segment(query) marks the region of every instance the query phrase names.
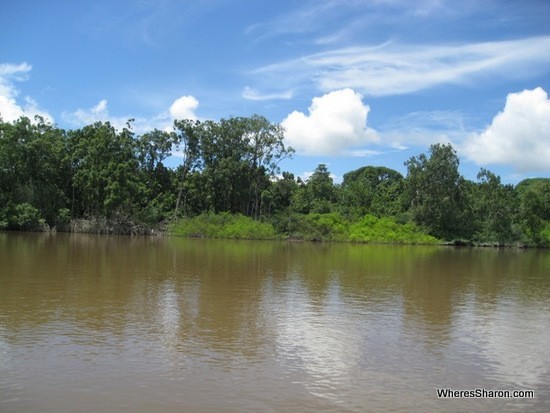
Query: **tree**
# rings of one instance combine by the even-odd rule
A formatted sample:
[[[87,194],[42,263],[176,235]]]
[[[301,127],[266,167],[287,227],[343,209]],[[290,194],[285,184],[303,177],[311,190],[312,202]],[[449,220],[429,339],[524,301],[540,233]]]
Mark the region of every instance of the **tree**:
[[[140,187],[141,199],[139,199],[139,208],[137,214],[139,220],[151,224],[157,223],[164,220],[168,214],[173,212],[176,199],[176,188],[173,184],[172,176],[175,172],[164,165],[163,161],[170,155],[177,135],[156,129],[151,132],[146,133],[140,136],[136,140],[136,156],[139,162],[140,178]]]
[[[342,193],[342,205],[350,214],[360,216],[367,214],[371,214],[378,217],[385,216],[394,216],[404,211],[403,209],[404,178],[399,172],[385,167],[366,166],[345,174],[343,180],[341,187]]]
[[[262,213],[268,215],[281,212],[289,208],[294,194],[299,188],[298,184],[293,174],[289,172],[282,172],[282,178],[276,180],[270,183],[269,187],[262,192],[261,199]]]
[[[249,214],[257,219],[260,209],[260,194],[262,187],[268,185],[268,181],[266,181],[266,174],[272,179],[279,170],[279,164],[281,160],[292,156],[294,149],[290,147],[285,147],[283,139],[284,137],[283,130],[280,125],[270,123],[266,118],[258,115],[253,115],[252,117],[242,120],[246,123],[245,128],[245,138],[248,142],[249,154],[249,163],[251,164],[253,177],[253,198],[250,203],[250,209]]]
[[[465,201],[463,193],[464,179],[458,172],[459,160],[455,150],[450,145],[434,144],[429,147],[429,158],[424,154],[409,159],[405,164],[408,170],[406,183],[408,200],[413,219],[417,224],[426,228],[430,234],[436,237],[449,240],[456,238],[467,238],[471,237],[471,232],[465,222]]]
[[[546,246],[550,246],[550,178],[534,178],[521,181],[516,187],[515,190],[518,195],[520,204],[519,211],[519,220],[523,231],[527,238],[527,242],[537,245]]]
[[[512,242],[518,238],[514,230],[514,223],[518,208],[518,202],[516,194],[512,185],[502,185],[500,177],[485,169],[481,168],[477,176],[479,182],[471,186],[468,196],[468,203],[472,210],[472,219],[470,225],[474,228],[475,232],[473,236],[476,241],[485,242],[495,242],[501,244]]]
[[[201,135],[204,131],[205,127],[200,121],[186,120],[174,120],[174,127],[175,132],[174,143],[182,153],[183,161],[181,168],[179,168],[179,173],[181,177],[178,187],[178,193],[174,213],[177,217],[188,174],[194,170],[198,166],[199,158],[199,147],[201,139]],[[184,212],[186,211],[187,201],[187,196],[184,199]]]
[[[306,213],[314,212],[315,213],[326,213],[331,211],[333,204],[338,200],[338,193],[331,176],[325,164],[319,164],[308,180],[306,184],[301,186],[296,193],[293,200],[293,207],[297,212]]]
[[[203,191],[207,208],[216,212],[237,212],[256,217],[260,214],[261,194],[270,186],[270,180],[278,171],[278,164],[283,159],[292,155],[293,149],[284,146],[282,130],[279,125],[273,124],[263,117],[256,115],[248,118],[238,117],[223,119],[218,122],[210,121],[205,122],[184,120],[175,122],[175,127],[178,133],[178,142],[183,153],[184,161],[181,171],[182,177],[178,200],[186,187],[184,183],[188,174],[196,169],[202,174],[204,187]]]
[[[140,136],[136,141],[137,156],[140,163],[140,168],[145,171],[151,172],[158,168],[162,163],[171,153],[172,147],[176,140],[176,135],[156,129],[151,132],[146,133]]]
[[[67,206],[66,190],[69,179],[68,163],[65,158],[65,132],[47,122],[42,117],[36,116],[33,122],[25,116],[12,123],[0,122],[0,220],[3,226],[14,229],[23,228],[30,228],[39,221],[55,226],[59,211]],[[27,220],[21,217],[33,217],[27,225],[22,222]]]
[[[69,133],[73,174],[73,183],[75,192],[78,196],[73,198],[73,203],[77,203],[76,208],[83,215],[111,217],[118,212],[128,215],[134,211],[136,198],[140,196],[139,192],[141,188],[139,180],[138,161],[135,156],[135,143],[132,132],[125,127],[119,134],[109,122],[99,122]]]

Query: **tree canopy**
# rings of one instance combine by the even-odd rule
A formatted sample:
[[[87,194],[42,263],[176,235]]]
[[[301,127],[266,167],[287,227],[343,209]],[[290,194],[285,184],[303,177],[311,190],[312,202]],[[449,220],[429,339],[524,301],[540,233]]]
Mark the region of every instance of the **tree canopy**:
[[[61,230],[75,230],[80,219],[106,223],[110,231],[120,223],[122,232],[131,232],[138,228],[151,228],[183,218],[203,216],[202,222],[228,222],[224,214],[246,217],[272,226],[279,235],[318,239],[370,240],[375,239],[414,240],[429,239],[414,235],[419,231],[445,241],[457,240],[495,245],[510,244],[550,246],[550,179],[527,179],[515,186],[502,184],[500,177],[482,167],[475,183],[465,179],[459,172],[460,161],[456,152],[450,145],[432,144],[427,154],[419,154],[406,161],[407,176],[386,167],[368,165],[345,174],[341,184],[335,184],[327,166],[321,163],[305,182],[288,172],[280,172],[279,161],[292,156],[294,150],[285,145],[282,128],[259,115],[210,121],[175,120],[172,132],[155,130],[137,136],[132,129],[132,120],[120,131],[107,122],[99,122],[74,130],[65,131],[39,117],[32,120],[23,117],[11,123],[0,121],[0,229],[31,230],[49,227]],[[172,154],[181,158],[178,168],[166,167],[165,160]],[[267,227],[249,226],[267,234],[273,233]],[[231,225],[245,225],[246,221],[240,218]]]

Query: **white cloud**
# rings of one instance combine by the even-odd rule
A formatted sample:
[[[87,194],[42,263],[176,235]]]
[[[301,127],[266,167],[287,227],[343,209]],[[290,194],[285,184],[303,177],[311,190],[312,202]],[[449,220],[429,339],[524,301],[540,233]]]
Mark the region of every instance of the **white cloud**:
[[[245,29],[245,34],[255,37],[256,42],[271,38],[290,34],[315,35],[320,33],[321,37],[317,43],[326,44],[339,40],[366,27],[372,28],[383,25],[386,30],[391,23],[395,21],[399,23],[410,21],[414,19],[417,25],[419,18],[429,19],[435,15],[439,17],[444,16],[462,14],[470,8],[465,4],[473,1],[463,0],[458,7],[453,1],[443,0],[345,0],[327,0],[323,1],[313,0],[303,0],[296,3],[296,7],[288,7],[286,11],[273,17],[267,21],[254,23]]]
[[[132,130],[139,134],[151,131],[155,129],[171,131],[174,119],[199,119],[194,111],[198,108],[199,102],[194,96],[188,96],[182,96],[174,101],[169,108],[169,109],[150,118],[142,118],[129,116],[123,117],[112,116],[109,112],[108,107],[108,101],[105,99],[100,100],[96,105],[88,109],[78,109],[73,112],[64,112],[62,115],[63,120],[72,127],[81,127],[92,124],[99,121],[104,122],[109,121],[115,128],[120,129],[126,127],[127,123],[130,118],[134,119],[132,126]]]
[[[287,89],[310,84],[325,92],[345,88],[351,88],[367,95],[376,96],[384,96],[410,93],[443,84],[460,83],[468,82],[480,76],[498,75],[522,77],[541,70],[546,70],[550,61],[550,36],[545,36],[508,41],[500,41],[459,45],[454,44],[434,46],[428,45],[399,44],[394,42],[389,42],[373,47],[355,47],[336,49],[262,67],[250,73],[258,76],[260,81]]]
[[[107,99],[102,99],[98,104],[89,109],[78,109],[72,113],[63,113],[62,118],[67,122],[75,126],[83,126],[87,125],[92,124],[99,121],[109,121],[109,115],[107,107]]]
[[[249,100],[254,100],[258,101],[265,100],[273,100],[277,99],[286,100],[293,98],[293,91],[289,90],[277,93],[266,94],[262,94],[258,92],[258,91],[247,86],[243,90],[242,97]]]
[[[14,88],[13,84],[13,80],[20,81],[25,80],[28,73],[32,70],[32,66],[26,63],[24,63],[17,65],[7,63],[9,64],[0,64],[0,95],[8,99],[14,98],[18,95],[18,91]]]
[[[53,118],[45,110],[40,109],[36,101],[29,96],[25,96],[23,104],[16,100],[20,93],[13,83],[16,81],[23,81],[27,79],[28,75],[32,69],[32,66],[26,63],[22,63],[18,65],[12,64],[0,64],[0,117],[5,121],[9,122],[14,121],[23,116],[33,119],[35,115],[41,116],[48,121],[53,122]]]
[[[24,111],[14,100],[0,94],[0,117],[5,121],[10,122],[15,120],[19,118],[24,115]]]
[[[86,109],[82,109],[80,108],[73,112],[62,112],[62,120],[72,127],[78,128],[90,125],[99,122],[110,122],[116,129],[121,130],[126,127],[131,116],[123,117],[118,117],[110,115],[108,107],[108,102],[106,99],[102,99],[93,107]],[[152,125],[158,123],[158,122],[142,118],[133,118],[134,120],[131,128],[137,133],[142,133],[150,131],[156,128]]]
[[[494,117],[491,124],[482,133],[470,135],[462,147],[462,153],[479,164],[502,164],[511,166],[520,172],[533,171],[550,171],[550,101],[547,94],[541,87],[531,90],[508,94],[504,109]]]
[[[174,101],[170,107],[169,111],[172,119],[184,120],[185,119],[197,120],[197,116],[195,112],[199,105],[199,101],[194,97],[189,95],[187,96],[182,96]]]
[[[374,130],[366,126],[367,118],[370,108],[363,103],[359,94],[350,89],[342,89],[314,98],[309,109],[309,115],[296,111],[287,116],[281,123],[285,131],[285,138],[290,146],[294,147],[297,151],[307,155],[344,155],[348,151],[378,141],[378,135]]]
[[[383,152],[373,150],[363,149],[359,149],[357,150],[351,150],[346,152],[346,155],[353,157],[366,157],[370,156],[379,155]]]

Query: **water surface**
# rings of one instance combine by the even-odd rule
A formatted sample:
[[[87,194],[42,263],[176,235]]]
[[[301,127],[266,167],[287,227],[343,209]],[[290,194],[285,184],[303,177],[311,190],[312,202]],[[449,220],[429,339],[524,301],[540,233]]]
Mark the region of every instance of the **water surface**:
[[[549,412],[550,406],[550,251],[542,250],[491,249],[215,240],[94,236],[78,234],[0,233],[0,412],[242,412],[303,412],[518,411]],[[535,399],[437,399],[436,388],[535,390]]]

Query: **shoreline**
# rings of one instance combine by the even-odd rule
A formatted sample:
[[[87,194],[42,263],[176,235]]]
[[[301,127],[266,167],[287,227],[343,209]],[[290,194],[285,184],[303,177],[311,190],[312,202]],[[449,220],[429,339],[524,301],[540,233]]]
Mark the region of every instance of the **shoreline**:
[[[127,232],[115,231],[110,228],[99,228],[87,230],[68,229],[66,228],[59,229],[55,228],[51,228],[30,230],[0,230],[0,234],[18,234],[31,233],[54,234],[60,233],[69,234],[83,234],[107,236],[150,237],[164,237],[198,239],[208,239],[238,241],[282,241],[290,243],[304,243],[325,244],[335,243],[340,244],[369,245],[422,246],[433,246],[463,248],[504,249],[535,249],[546,250],[550,249],[549,247],[523,244],[519,243],[511,244],[505,244],[485,242],[477,243],[464,240],[442,241],[434,243],[404,242],[377,240],[367,241],[312,239],[307,239],[298,237],[284,236],[267,238],[237,237],[214,237],[201,234],[191,235],[182,235],[172,234],[165,228],[142,228],[137,232]]]

